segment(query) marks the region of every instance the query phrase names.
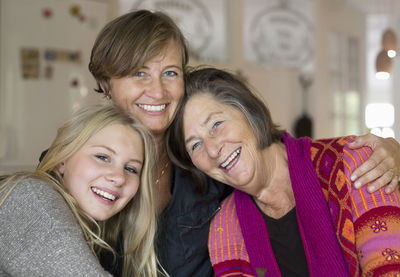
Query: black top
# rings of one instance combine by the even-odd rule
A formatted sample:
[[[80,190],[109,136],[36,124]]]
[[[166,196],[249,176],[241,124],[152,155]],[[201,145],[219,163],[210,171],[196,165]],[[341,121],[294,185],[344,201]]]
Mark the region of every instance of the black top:
[[[193,178],[186,172],[174,166],[171,170],[171,199],[168,205],[159,217],[157,240],[157,253],[161,264],[170,276],[179,277],[201,277],[214,276],[214,274],[208,253],[208,248],[207,244],[210,222],[212,218],[220,209],[220,203],[232,190],[232,189],[218,182],[209,179],[209,187],[207,193],[201,194],[197,191]],[[102,265],[116,275],[120,272],[120,266],[113,267],[111,257],[103,256],[101,260]]]
[[[158,228],[159,230],[157,242],[157,252],[161,263],[164,268],[171,276],[180,277],[196,276],[201,277],[214,276],[213,271],[208,252],[208,238],[210,222],[213,217],[220,209],[220,203],[233,189],[209,178],[209,185],[207,193],[201,195],[197,190],[194,181],[190,174],[174,166],[171,176],[171,183],[173,186],[171,189],[172,197],[168,205],[160,215]]]
[[[299,277],[303,276],[305,277],[309,276],[307,262],[298,225],[296,213],[296,209],[294,208],[281,218],[277,219],[272,218],[265,214],[259,209],[263,216],[266,223],[270,241],[273,252],[281,273],[283,277]]]

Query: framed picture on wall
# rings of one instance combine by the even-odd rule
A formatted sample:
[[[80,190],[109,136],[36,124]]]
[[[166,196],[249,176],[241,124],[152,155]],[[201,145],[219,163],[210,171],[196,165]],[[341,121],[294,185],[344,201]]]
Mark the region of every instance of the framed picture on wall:
[[[194,59],[206,60],[220,62],[226,62],[228,58],[226,47],[226,36],[227,32],[226,23],[226,4],[227,0],[119,0],[119,13],[123,14],[136,9],[146,9],[162,11],[171,16],[183,32],[188,42],[190,54]]]
[[[314,53],[314,31],[313,6],[314,1],[310,0],[249,0],[244,2],[244,43],[245,59],[250,62],[270,66],[278,66],[298,68],[309,71],[313,69]]]

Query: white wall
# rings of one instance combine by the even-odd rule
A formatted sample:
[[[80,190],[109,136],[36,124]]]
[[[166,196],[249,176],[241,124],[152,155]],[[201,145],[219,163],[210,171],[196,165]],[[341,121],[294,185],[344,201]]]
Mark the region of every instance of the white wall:
[[[52,0],[1,0],[0,29],[0,38],[1,42],[0,57],[1,62],[0,73],[0,172],[34,168],[37,163],[41,151],[47,149],[55,135],[57,129],[64,120],[69,117],[75,107],[98,101],[98,97],[93,91],[95,84],[87,68],[91,47],[98,32],[109,18],[107,2],[84,0],[75,1],[69,0],[58,1]],[[27,79],[22,77],[22,61],[20,53],[22,48],[31,48],[39,51],[39,77]],[[59,60],[51,61],[45,58],[44,54],[47,49],[55,49],[63,51],[80,51],[81,57],[81,63]],[[85,18],[82,22],[78,17],[71,14],[72,5],[79,5],[80,13]],[[54,69],[51,78],[45,78],[45,70],[48,65]],[[52,16],[47,18],[42,15],[44,8],[51,9]],[[72,86],[72,80],[78,80],[78,86]]]

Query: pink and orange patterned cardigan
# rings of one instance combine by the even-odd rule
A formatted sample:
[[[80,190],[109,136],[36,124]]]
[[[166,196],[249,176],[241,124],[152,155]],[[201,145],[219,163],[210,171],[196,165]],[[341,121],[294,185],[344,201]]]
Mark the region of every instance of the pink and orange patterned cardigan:
[[[288,163],[296,204],[297,218],[307,260],[310,276],[389,276],[400,277],[400,195],[398,190],[388,195],[381,190],[371,194],[367,192],[365,186],[358,190],[354,189],[350,177],[354,169],[369,157],[372,151],[368,148],[352,150],[346,145],[353,140],[353,137],[343,137],[311,141],[309,138],[295,139],[285,132],[283,137],[288,155]],[[281,276],[268,239],[268,233],[262,216],[248,194],[235,190],[222,204],[221,209],[211,222],[208,245],[211,260],[216,276],[226,277],[239,276]]]

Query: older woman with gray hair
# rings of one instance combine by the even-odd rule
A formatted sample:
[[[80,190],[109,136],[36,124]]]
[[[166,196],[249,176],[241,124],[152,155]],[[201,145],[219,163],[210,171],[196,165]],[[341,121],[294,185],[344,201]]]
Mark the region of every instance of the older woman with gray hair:
[[[400,195],[398,189],[387,195],[381,189],[371,194],[366,191],[366,187],[355,189],[351,174],[371,155],[371,148],[365,147],[353,150],[348,145],[354,140],[354,136],[315,140],[308,138],[295,139],[275,125],[266,106],[240,79],[226,71],[210,68],[193,70],[186,76],[186,95],[168,134],[168,149],[173,162],[192,173],[200,184],[206,180],[206,175],[234,188],[234,192],[223,201],[219,211],[211,222],[208,243],[210,257],[216,276],[388,276],[400,272]]]

